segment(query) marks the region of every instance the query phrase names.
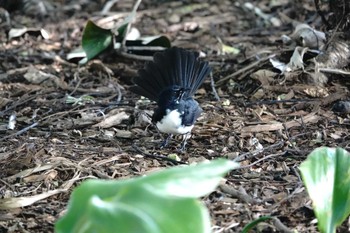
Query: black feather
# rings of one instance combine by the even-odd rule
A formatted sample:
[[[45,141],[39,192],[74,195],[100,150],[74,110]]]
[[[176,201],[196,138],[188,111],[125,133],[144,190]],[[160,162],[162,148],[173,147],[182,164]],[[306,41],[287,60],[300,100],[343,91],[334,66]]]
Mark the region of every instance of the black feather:
[[[198,59],[199,55],[197,52],[192,52],[181,48],[173,47],[161,52],[156,53],[152,62],[147,63],[144,68],[139,71],[138,76],[134,80],[135,86],[131,87],[131,90],[136,93],[146,97],[154,101],[159,102],[159,98],[162,92],[170,87],[175,86],[186,90],[183,99],[193,98],[192,97],[195,93],[211,70],[207,62],[201,61]]]

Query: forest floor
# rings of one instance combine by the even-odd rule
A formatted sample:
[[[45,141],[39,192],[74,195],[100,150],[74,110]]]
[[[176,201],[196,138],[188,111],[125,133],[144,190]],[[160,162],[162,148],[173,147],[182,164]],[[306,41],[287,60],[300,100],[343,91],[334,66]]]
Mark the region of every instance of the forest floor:
[[[321,146],[349,148],[349,115],[337,115],[331,109],[337,101],[349,98],[349,80],[337,74],[322,73],[315,69],[315,51],[306,51],[304,62],[283,72],[277,67],[276,62],[288,64],[297,45],[283,45],[281,37],[292,35],[298,22],[307,24],[319,31],[326,31],[312,1],[254,1],[249,5],[244,0],[196,1],[167,1],[145,0],[141,3],[133,26],[144,36],[166,35],[173,45],[199,51],[213,68],[212,77],[215,84],[208,78],[195,96],[204,111],[195,126],[185,152],[177,153],[181,138],[175,138],[166,149],[159,148],[162,139],[155,127],[147,122],[155,105],[130,92],[131,81],[146,61],[140,59],[127,57],[110,50],[81,66],[66,58],[69,53],[80,46],[84,27],[88,19],[95,21],[108,17],[100,14],[104,1],[31,1],[21,9],[10,11],[10,25],[2,20],[0,31],[0,198],[25,197],[17,207],[0,211],[0,232],[52,232],[56,220],[64,214],[71,191],[83,180],[90,178],[123,179],[178,165],[161,157],[175,153],[186,164],[223,157],[240,162],[242,167],[227,175],[223,184],[214,192],[202,199],[211,212],[214,232],[240,232],[245,225],[258,217],[267,215],[276,216],[285,227],[302,232],[318,232],[311,202],[303,185],[298,167],[312,150]],[[105,21],[115,23],[127,16],[135,2],[131,0],[118,1],[106,14],[110,17]],[[280,224],[267,222],[260,225],[259,232],[282,232]],[[8,39],[10,29],[25,27],[32,29]],[[348,231],[345,223],[341,232]],[[109,116],[116,116],[111,122]]]

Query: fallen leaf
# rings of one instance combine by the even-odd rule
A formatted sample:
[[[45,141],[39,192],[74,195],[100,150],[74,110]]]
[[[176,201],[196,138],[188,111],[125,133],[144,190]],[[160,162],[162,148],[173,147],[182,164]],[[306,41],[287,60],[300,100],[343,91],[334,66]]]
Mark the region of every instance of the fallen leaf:
[[[128,119],[129,117],[129,115],[124,112],[122,112],[108,116],[102,121],[97,124],[93,125],[93,127],[108,128],[112,127],[113,126],[119,125],[122,121]]]

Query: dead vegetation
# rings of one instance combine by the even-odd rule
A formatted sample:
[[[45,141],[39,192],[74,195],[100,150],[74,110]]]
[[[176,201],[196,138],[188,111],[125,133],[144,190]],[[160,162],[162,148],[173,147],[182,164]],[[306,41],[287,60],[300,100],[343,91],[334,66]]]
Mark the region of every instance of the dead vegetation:
[[[338,146],[348,150],[349,124],[348,111],[349,87],[349,42],[341,31],[349,27],[347,23],[335,24],[340,16],[330,19],[328,27],[321,18],[319,12],[327,19],[329,10],[328,5],[318,5],[318,13],[313,1],[256,1],[249,3],[245,1],[160,1],[144,0],[140,6],[134,26],[144,35],[166,35],[177,46],[201,51],[213,68],[213,82],[208,78],[196,96],[204,111],[196,124],[186,152],[178,156],[184,164],[222,157],[239,161],[243,167],[230,173],[217,191],[203,199],[211,211],[215,232],[239,232],[244,225],[260,216],[269,215],[275,216],[277,220],[262,224],[260,232],[280,232],[294,229],[300,232],[316,232],[317,227],[311,205],[301,181],[298,166],[314,148],[321,146]],[[66,59],[67,54],[80,45],[82,30],[88,18],[95,20],[104,19],[106,24],[118,21],[132,9],[134,1],[117,1],[102,17],[99,13],[107,1],[26,1],[21,9],[9,6],[9,16],[1,12],[0,55],[0,170],[0,196],[8,200],[0,204],[0,232],[52,232],[54,223],[64,212],[71,190],[83,180],[90,178],[124,179],[178,164],[167,156],[176,152],[177,142],[173,142],[168,148],[160,150],[161,135],[148,121],[153,104],[128,91],[132,78],[145,61],[121,56],[113,51],[108,51],[83,67]],[[9,29],[25,27],[34,28],[8,40]],[[41,29],[48,33],[46,40]],[[345,5],[347,1],[335,1]]]

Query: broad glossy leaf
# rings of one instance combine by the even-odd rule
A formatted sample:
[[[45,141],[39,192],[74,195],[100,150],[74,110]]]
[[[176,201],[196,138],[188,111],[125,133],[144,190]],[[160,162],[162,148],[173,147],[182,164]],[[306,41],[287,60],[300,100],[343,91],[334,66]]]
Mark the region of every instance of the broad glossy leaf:
[[[161,233],[169,232],[170,228],[172,233],[203,233],[210,232],[210,218],[207,209],[195,197],[206,194],[214,189],[224,174],[228,171],[238,166],[237,164],[226,160],[219,160],[200,164],[193,166],[176,167],[168,169],[143,177],[119,181],[89,180],[84,182],[74,190],[71,197],[67,214],[58,221],[55,227],[56,232],[119,232],[126,233],[130,232]]]
[[[350,214],[350,154],[346,151],[340,148],[334,148],[320,147],[322,148],[315,149],[301,165],[300,168],[304,183],[313,202],[314,211],[318,221],[319,230],[324,233],[333,233],[336,229]]]
[[[87,56],[88,60],[89,60],[99,54],[111,45],[113,37],[111,30],[105,29],[98,26],[91,21],[89,20],[84,30],[82,38],[82,46]]]
[[[172,201],[161,196],[157,196],[152,193],[142,190],[134,189],[113,198],[103,200],[96,196],[93,196],[87,206],[87,210],[79,215],[80,220],[74,223],[74,228],[69,228],[64,222],[58,223],[62,226],[57,225],[61,232],[94,232],[105,233],[120,232],[125,233],[132,232],[155,233],[162,233],[169,232],[169,228],[174,233],[196,232],[201,233],[210,232],[210,218],[208,212],[198,200],[186,199]],[[139,198],[137,200],[141,200],[135,202],[135,197],[140,195],[142,192],[144,201]]]
[[[211,162],[206,162],[193,166],[182,166],[176,167],[162,171],[161,174],[155,173],[143,178],[141,182],[147,183],[147,187],[155,192],[176,197],[188,197],[197,198],[208,194],[213,191],[221,179],[228,171],[239,167],[239,164],[228,160],[219,159]]]

